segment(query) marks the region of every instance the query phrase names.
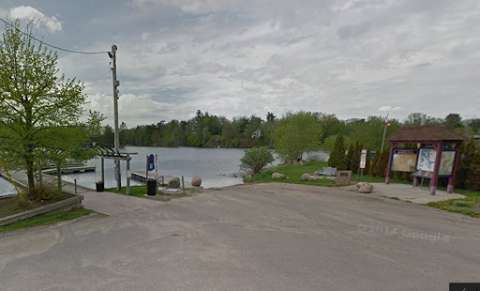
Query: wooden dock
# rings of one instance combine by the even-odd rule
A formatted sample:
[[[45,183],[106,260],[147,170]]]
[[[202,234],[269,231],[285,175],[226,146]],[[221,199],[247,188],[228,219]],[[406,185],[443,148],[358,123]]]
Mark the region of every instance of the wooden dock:
[[[73,167],[69,167],[61,168],[61,174],[71,174],[80,173],[95,172],[96,168],[95,166],[75,166]],[[48,169],[41,171],[45,174],[52,175],[56,175],[57,173],[57,169],[55,168],[50,168],[52,169]]]
[[[147,181],[146,174],[145,172],[131,172],[131,179],[137,182],[144,183],[148,182]],[[156,180],[159,185],[164,185],[174,177],[168,176],[162,176],[160,174]],[[155,173],[151,173],[148,177],[150,179],[155,179]]]

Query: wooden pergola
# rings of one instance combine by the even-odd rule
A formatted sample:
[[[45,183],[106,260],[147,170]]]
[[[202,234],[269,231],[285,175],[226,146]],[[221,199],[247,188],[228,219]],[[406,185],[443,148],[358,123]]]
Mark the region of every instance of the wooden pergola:
[[[105,180],[104,159],[110,159],[116,161],[126,161],[126,183],[127,181],[126,188],[126,194],[129,195],[130,193],[130,167],[131,155],[135,155],[138,153],[117,152],[112,148],[107,146],[101,145],[94,145],[97,154],[100,158],[101,162],[101,181],[103,184]],[[121,180],[119,184],[118,190],[121,190]]]
[[[391,136],[389,140],[390,144],[390,150],[387,168],[386,172],[385,183],[389,183],[391,178],[394,155],[400,150],[409,149],[416,149],[416,154],[415,171],[413,174],[414,182],[414,186],[418,186],[418,178],[425,178],[430,179],[430,194],[435,195],[437,189],[440,169],[442,161],[442,153],[446,151],[450,152],[454,152],[454,158],[452,170],[447,174],[443,174],[443,177],[448,177],[447,193],[452,193],[454,189],[455,179],[460,163],[460,146],[465,139],[462,135],[442,126],[418,126],[412,127],[401,128]],[[425,171],[418,169],[420,149],[432,149],[435,153],[435,158],[432,171]]]

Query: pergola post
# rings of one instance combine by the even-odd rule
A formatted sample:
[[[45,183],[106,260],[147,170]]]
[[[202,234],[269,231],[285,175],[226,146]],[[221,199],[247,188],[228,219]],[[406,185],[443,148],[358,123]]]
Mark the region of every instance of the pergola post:
[[[131,178],[130,171],[130,162],[131,158],[128,156],[126,160],[126,194],[129,195],[130,195],[130,176]]]
[[[436,153],[435,163],[434,165],[433,174],[430,183],[430,193],[435,196],[436,192],[438,183],[438,179],[441,162],[442,150],[443,144],[440,142],[434,144],[434,148]]]
[[[460,160],[461,154],[459,150],[459,148],[460,144],[456,144],[455,147],[455,155],[453,167],[452,172],[448,180],[447,192],[449,193],[453,193],[454,191],[455,184],[455,180],[457,173],[458,170],[460,166]]]
[[[394,143],[392,143],[390,147],[389,154],[388,163],[386,172],[385,177],[385,183],[388,184],[390,183],[390,179],[392,170],[391,170],[393,162],[393,157],[394,151],[396,148],[396,144]]]
[[[105,174],[104,163],[104,159],[105,158],[101,157],[101,182],[104,183],[105,183]]]

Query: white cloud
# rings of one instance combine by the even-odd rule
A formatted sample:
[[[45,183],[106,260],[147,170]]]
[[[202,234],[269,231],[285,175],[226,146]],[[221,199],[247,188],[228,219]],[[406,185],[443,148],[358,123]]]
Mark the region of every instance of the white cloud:
[[[399,106],[391,106],[385,105],[387,106],[381,106],[378,110],[381,112],[390,112],[397,111],[401,109]]]
[[[54,16],[47,16],[43,13],[37,9],[30,6],[19,6],[11,9],[9,15],[13,19],[25,20],[30,21],[36,26],[39,27],[43,26],[49,30],[47,31],[53,32],[62,31],[62,23]]]
[[[191,13],[195,14],[200,13],[204,13],[220,11],[233,6],[233,4],[238,3],[238,0],[131,0],[132,5],[139,8],[147,8],[153,5],[163,5],[167,6],[176,7],[187,13]]]
[[[382,114],[379,110],[391,112],[391,117],[402,119],[412,112],[421,112],[440,117],[452,112],[458,112],[465,116],[476,116],[480,102],[476,66],[480,61],[480,0],[457,1],[443,0],[304,0],[300,1],[282,0],[203,1],[183,0],[122,0],[128,4],[128,13],[117,9],[113,15],[104,14],[97,19],[82,14],[68,26],[84,32],[81,38],[70,38],[71,47],[87,42],[97,47],[108,48],[114,41],[118,46],[118,72],[121,83],[120,118],[130,125],[191,117],[197,109],[230,117],[255,114],[262,116],[269,110],[279,115],[288,111],[304,110],[333,113],[342,118],[363,117]],[[60,62],[68,76],[75,76],[87,82],[91,99],[97,109],[108,115],[111,111],[111,76],[105,55],[92,57],[64,55]],[[62,45],[69,45],[60,38]],[[60,10],[58,14],[67,15]]]

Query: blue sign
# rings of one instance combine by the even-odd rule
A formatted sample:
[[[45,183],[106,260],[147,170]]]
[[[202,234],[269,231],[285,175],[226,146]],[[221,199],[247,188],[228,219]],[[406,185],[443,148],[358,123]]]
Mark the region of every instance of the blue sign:
[[[154,170],[155,168],[155,158],[154,154],[151,154],[147,156],[147,170],[150,171]]]

